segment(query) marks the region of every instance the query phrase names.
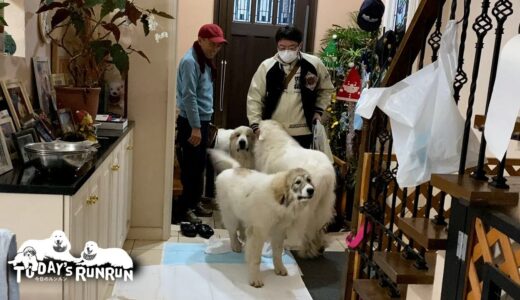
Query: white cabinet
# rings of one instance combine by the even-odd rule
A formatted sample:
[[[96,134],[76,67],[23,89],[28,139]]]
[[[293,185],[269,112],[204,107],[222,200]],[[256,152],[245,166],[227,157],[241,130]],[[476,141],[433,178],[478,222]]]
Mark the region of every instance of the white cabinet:
[[[43,194],[0,193],[0,228],[6,228],[14,232],[17,236],[18,245],[28,239],[46,239],[55,230],[64,230],[71,243],[71,254],[76,257],[80,256],[86,242],[95,241],[102,248],[122,247],[127,235],[130,223],[132,178],[132,153],[133,129],[129,127],[129,132],[117,142],[114,148],[92,174],[73,195]],[[75,282],[73,277],[62,283],[37,282],[33,280],[22,280],[20,287],[21,299],[57,299],[92,300],[103,299],[110,282],[102,280],[90,280],[86,282]]]

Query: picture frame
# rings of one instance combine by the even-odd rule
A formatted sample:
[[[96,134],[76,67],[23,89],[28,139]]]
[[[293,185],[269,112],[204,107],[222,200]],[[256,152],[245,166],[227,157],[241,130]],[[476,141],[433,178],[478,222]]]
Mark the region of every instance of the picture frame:
[[[3,174],[12,170],[13,168],[12,162],[9,153],[7,146],[6,141],[4,134],[0,131],[0,174]]]
[[[5,118],[0,118],[0,129],[4,135],[6,142],[9,154],[11,159],[16,159],[17,157],[17,152],[18,154],[12,135],[17,132],[16,131],[15,127],[10,117],[3,117]]]
[[[13,139],[18,151],[18,154],[20,159],[23,164],[27,164],[29,162],[29,158],[24,148],[24,146],[30,143],[33,143],[38,142],[38,137],[36,132],[34,128],[27,128],[13,134]]]
[[[25,89],[21,81],[17,79],[12,79],[10,80],[6,80],[1,82],[2,89],[4,94],[7,101],[9,111],[17,130],[19,130],[23,128],[24,123],[32,120],[33,108],[28,97]]]
[[[66,82],[65,74],[63,73],[60,73],[56,74],[51,74],[51,84],[52,88],[56,87],[57,86],[64,86],[68,85],[67,80]]]
[[[57,109],[56,97],[55,94],[54,89],[51,83],[51,73],[49,59],[46,57],[32,57],[34,76],[36,85],[36,89],[38,97],[40,109],[48,116],[52,116]]]
[[[76,130],[76,126],[74,120],[74,118],[72,112],[69,108],[62,108],[64,109],[59,109],[57,113],[58,115],[58,119],[62,130],[62,134],[65,134],[71,132],[75,132]]]
[[[39,117],[35,115],[34,117],[35,121],[35,123],[33,127],[35,129],[39,136],[41,141],[46,142],[51,142],[55,140],[55,136],[49,128]]]

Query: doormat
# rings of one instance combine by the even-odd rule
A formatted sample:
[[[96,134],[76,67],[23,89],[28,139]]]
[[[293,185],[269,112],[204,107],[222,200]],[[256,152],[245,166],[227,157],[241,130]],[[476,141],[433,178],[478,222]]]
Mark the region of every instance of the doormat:
[[[288,275],[283,277],[275,275],[270,258],[262,258],[261,266],[261,277],[264,283],[264,287],[260,288],[251,287],[248,282],[247,268],[243,253],[204,254],[206,246],[202,244],[165,243],[161,265],[145,266],[140,267],[138,274],[134,274],[134,282],[117,281],[114,287],[112,296],[116,298],[131,299],[185,299],[189,300],[210,299],[234,300],[239,299],[278,299],[282,300],[289,299],[307,300],[312,298],[303,281],[296,261],[290,253],[283,256],[285,265],[288,271]]]

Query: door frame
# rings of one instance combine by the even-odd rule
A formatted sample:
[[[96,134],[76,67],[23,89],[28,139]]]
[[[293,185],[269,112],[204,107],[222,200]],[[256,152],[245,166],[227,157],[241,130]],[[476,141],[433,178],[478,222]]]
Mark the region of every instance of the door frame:
[[[306,47],[303,52],[311,52],[314,48],[315,33],[317,16],[317,10],[318,0],[309,0],[309,21],[307,34],[306,39]],[[222,24],[224,20],[220,20],[220,12],[223,11],[224,13],[224,19],[227,19],[227,15],[228,11],[226,7],[227,2],[233,0],[214,0],[213,22],[221,26],[225,33],[226,31],[227,24]],[[303,32],[305,28],[299,28]]]
[[[230,0],[214,0],[213,23],[218,24],[223,29],[226,39],[229,39],[231,35],[231,31],[229,27],[233,23],[228,14],[233,11],[227,7]],[[304,37],[305,45],[304,53],[312,53],[314,46],[316,30],[317,12],[317,8],[318,0],[308,0],[309,4],[308,26],[306,36]],[[221,78],[221,70],[220,62],[224,56],[226,58],[226,46],[219,53],[216,58],[217,72],[219,72],[217,76],[217,82],[215,83],[214,94],[214,99],[219,102],[216,107],[220,107],[220,102],[219,97],[221,90],[220,82]],[[213,117],[213,123],[220,127],[227,122],[227,112],[224,105],[222,113],[219,108],[216,108]],[[298,28],[303,32],[305,33],[305,28]]]

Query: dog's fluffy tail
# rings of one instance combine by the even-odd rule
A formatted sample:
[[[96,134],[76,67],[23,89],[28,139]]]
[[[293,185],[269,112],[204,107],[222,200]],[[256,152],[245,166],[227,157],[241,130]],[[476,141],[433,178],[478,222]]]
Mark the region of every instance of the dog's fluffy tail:
[[[217,174],[227,169],[237,168],[241,167],[240,163],[236,160],[223,151],[219,150],[211,149],[212,150],[208,150],[213,166]]]

